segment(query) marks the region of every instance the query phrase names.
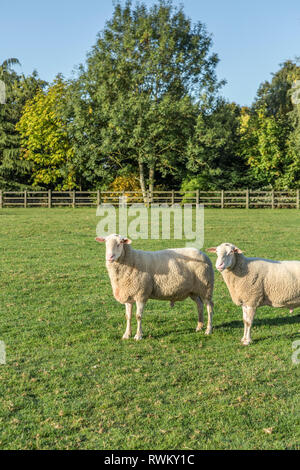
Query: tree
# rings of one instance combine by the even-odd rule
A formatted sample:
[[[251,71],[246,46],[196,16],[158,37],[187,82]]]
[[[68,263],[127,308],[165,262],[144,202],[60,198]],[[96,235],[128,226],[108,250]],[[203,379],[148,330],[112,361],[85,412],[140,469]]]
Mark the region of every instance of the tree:
[[[299,138],[298,122],[298,109],[293,104],[291,97],[293,91],[292,86],[295,81],[300,78],[300,68],[296,62],[287,61],[282,64],[280,70],[273,75],[271,82],[266,81],[259,88],[256,99],[249,114],[247,123],[244,127],[242,134],[242,142],[243,152],[251,167],[251,172],[262,187],[267,185],[277,188],[287,188],[297,186],[299,179],[299,148],[297,143]]]
[[[286,170],[284,175],[282,179],[285,186],[291,188],[300,188],[300,104],[295,104],[293,111],[290,112],[289,116],[292,129],[287,139],[287,154],[288,158]]]
[[[220,98],[213,110],[207,109],[202,109],[199,113],[194,135],[190,138],[187,150],[188,161],[187,168],[191,171],[183,183],[182,189],[186,190],[197,189],[207,190],[212,189],[229,189],[246,186],[248,182],[248,171],[245,158],[241,155],[240,140],[240,130],[241,108],[234,103],[229,103]]]
[[[16,58],[9,58],[5,60],[4,60],[0,66],[0,79],[6,81],[5,79],[9,78],[10,76],[10,72],[12,72],[14,64],[15,65],[21,65],[18,59]]]
[[[280,63],[280,68],[273,76],[271,81],[266,81],[261,84],[257,92],[257,95],[253,105],[253,110],[257,110],[264,108],[266,116],[270,116],[285,115],[293,110],[293,105],[291,99],[291,88],[294,81],[300,78],[300,68],[297,64],[298,60],[294,61],[288,60],[281,64]]]
[[[261,108],[250,116],[246,126],[244,127],[242,138],[243,152],[248,161],[254,178],[259,182],[261,186],[269,186],[280,189],[285,186],[285,175],[290,162],[290,156],[287,146],[287,140],[291,130],[290,123],[284,116],[268,116],[266,108]]]
[[[68,137],[66,129],[66,124],[63,119],[60,111],[64,104],[66,85],[59,76],[52,86],[44,93],[41,89],[33,99],[29,101],[25,104],[22,116],[16,127],[21,136],[22,150],[22,158],[27,161],[32,163],[33,186],[38,185],[59,190],[72,189],[76,187],[76,174],[73,162],[74,151]]]
[[[108,157],[102,153],[102,138],[101,134],[104,123],[101,107],[94,95],[98,90],[92,91],[93,85],[83,74],[83,67],[81,67],[80,79],[71,81],[66,89],[66,98],[63,103],[63,118],[67,124],[66,129],[69,139],[72,144],[74,151],[74,156],[73,161],[76,168],[77,179],[80,189],[103,188],[108,187],[113,180],[117,172],[120,168],[119,162]],[[133,167],[129,173],[134,171]]]
[[[14,189],[28,185],[30,177],[31,166],[28,162],[20,160],[20,137],[16,129],[16,125],[21,116],[22,110],[27,100],[32,99],[36,92],[46,86],[46,82],[39,79],[36,71],[30,76],[24,77],[23,75],[19,75],[11,69],[12,65],[18,63],[17,59],[9,59],[0,66],[0,74],[6,85],[6,99],[5,104],[0,105],[0,182],[1,188]]]
[[[129,0],[123,7],[117,2],[112,18],[107,24],[88,57],[86,69],[81,68],[77,86],[80,93],[74,103],[74,111],[69,116],[73,137],[82,126],[82,116],[87,116],[85,137],[89,140],[88,146],[95,149],[91,156],[85,155],[86,160],[81,161],[83,167],[94,167],[97,161],[102,165],[102,174],[116,175],[119,169],[123,170],[125,166],[138,168],[141,189],[145,195],[147,185],[152,191],[158,176],[171,175],[178,179],[186,164],[184,158],[186,143],[192,132],[197,116],[195,102],[210,102],[221,84],[217,82],[215,71],[218,60],[216,54],[209,55],[212,42],[203,24],[199,23],[193,26],[182,10],[173,7],[171,2],[161,1],[147,9],[144,4],[138,4],[133,8]]]

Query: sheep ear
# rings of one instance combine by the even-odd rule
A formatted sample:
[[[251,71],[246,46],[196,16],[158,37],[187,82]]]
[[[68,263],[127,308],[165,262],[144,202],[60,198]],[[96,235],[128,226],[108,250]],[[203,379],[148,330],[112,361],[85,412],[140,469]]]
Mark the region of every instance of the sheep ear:
[[[131,244],[132,242],[133,241],[127,238],[123,238],[121,241],[121,243],[127,244]]]
[[[235,247],[233,251],[236,253],[241,254],[243,253],[243,251],[236,247]]]
[[[215,254],[216,250],[216,247],[212,247],[205,250],[208,252],[214,252]]]
[[[106,242],[106,239],[103,237],[97,237],[96,236],[95,241],[100,242]]]

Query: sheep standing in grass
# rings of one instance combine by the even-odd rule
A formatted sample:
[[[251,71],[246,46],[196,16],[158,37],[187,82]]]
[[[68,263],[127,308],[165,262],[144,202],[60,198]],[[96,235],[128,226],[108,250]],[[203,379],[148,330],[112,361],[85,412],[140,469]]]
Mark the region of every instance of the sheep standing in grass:
[[[112,287],[114,296],[120,303],[125,304],[127,325],[123,339],[128,339],[131,335],[131,328],[132,306],[136,302],[137,331],[135,337],[136,341],[142,339],[142,330],[141,325],[143,309],[148,299],[167,300],[171,302],[171,307],[176,301],[180,301],[189,297],[196,302],[198,310],[198,322],[196,331],[201,330],[204,324],[203,311],[203,303],[206,304],[208,315],[206,334],[211,334],[212,330],[213,305],[212,298],[214,282],[214,274],[211,262],[207,255],[194,248],[167,249],[160,251],[149,252],[131,249],[131,240],[114,234],[105,238],[97,237],[96,241],[106,243],[106,264]]]
[[[216,247],[210,248],[206,251],[212,252],[216,252],[217,256],[216,267],[222,274],[224,280],[228,288],[232,299],[235,304],[242,306],[244,326],[244,335],[242,339],[242,344],[247,345],[251,342],[250,332],[256,310],[260,306],[285,307],[291,310],[300,306],[300,261],[276,261],[259,258],[248,258],[243,255],[241,250],[231,243],[224,243]]]

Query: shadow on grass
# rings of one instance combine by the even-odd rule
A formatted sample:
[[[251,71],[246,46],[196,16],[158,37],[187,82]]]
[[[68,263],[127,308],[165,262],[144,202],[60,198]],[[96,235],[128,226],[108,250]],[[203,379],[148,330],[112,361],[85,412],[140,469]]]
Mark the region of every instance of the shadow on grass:
[[[294,332],[296,333],[284,334],[280,334],[264,336],[259,338],[252,338],[253,344],[259,343],[262,342],[269,340],[273,341],[275,336],[278,341],[279,338],[283,338],[288,339],[292,341],[300,338],[300,333]]]
[[[253,326],[272,325],[276,325],[276,326],[292,324],[300,323],[300,316],[298,313],[298,315],[282,317],[272,318],[255,318],[253,324]],[[243,321],[241,317],[241,320],[236,320],[226,323],[224,323],[214,326],[214,329],[229,328],[241,328],[242,325],[243,327]]]
[[[174,338],[181,336],[187,336],[193,334],[200,337],[209,338],[214,335],[205,335],[206,325],[206,320],[202,330],[197,332],[196,329],[197,322],[195,323],[195,327],[189,327],[182,322],[182,324],[175,327],[174,326],[167,326],[168,320],[163,317],[155,320],[155,328],[151,329],[151,324],[146,325],[146,321],[144,321],[143,330],[144,328],[143,340],[158,340],[170,337],[174,334]],[[298,315],[275,318],[260,318],[254,319],[253,327],[256,327],[269,325],[271,326],[290,325],[300,323],[300,315]],[[242,318],[240,320],[236,320],[225,323],[225,322],[217,325],[213,324],[213,332],[218,330],[235,328],[242,329],[243,327],[243,321]],[[291,338],[298,337],[300,333],[294,333],[288,336]],[[132,339],[134,336],[136,327],[133,323],[132,334]],[[117,334],[114,339],[121,339]],[[159,323],[162,330],[157,327]],[[263,340],[268,339],[265,337],[260,339]],[[125,330],[125,324],[124,326],[124,332]],[[255,340],[256,342],[261,340]]]
[[[178,335],[179,336],[186,336],[190,334],[201,335],[201,332],[196,332],[196,328],[184,328],[180,329],[172,329],[168,331],[160,332],[162,333],[157,332],[149,333],[149,337],[153,339],[160,339],[169,337],[174,336],[174,340],[177,342]],[[204,332],[206,330],[203,330],[203,334]]]

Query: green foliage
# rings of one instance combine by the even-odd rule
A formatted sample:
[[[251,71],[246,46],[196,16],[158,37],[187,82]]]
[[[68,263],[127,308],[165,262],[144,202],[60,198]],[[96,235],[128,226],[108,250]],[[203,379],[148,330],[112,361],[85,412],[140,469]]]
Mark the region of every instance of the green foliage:
[[[6,73],[8,73],[12,69],[14,65],[21,65],[18,59],[16,58],[9,58],[5,60],[4,60],[0,66],[0,77],[1,79],[5,79]]]
[[[289,161],[284,176],[283,176],[286,187],[300,187],[300,104],[295,105],[293,111],[289,115],[289,117],[292,129],[288,137],[287,142],[287,153],[289,157]]]
[[[126,162],[109,159],[102,152],[102,139],[101,134],[104,123],[101,106],[97,101],[97,90],[88,79],[83,74],[82,68],[80,79],[70,82],[66,92],[66,99],[62,110],[63,118],[67,124],[66,129],[69,139],[72,144],[74,150],[73,163],[76,170],[78,185],[81,189],[102,188],[107,188],[114,178],[117,172],[125,167]]]
[[[217,55],[211,52],[212,40],[201,21],[193,25],[182,8],[173,6],[172,1],[161,0],[148,7],[144,3],[116,2],[113,14],[88,55],[86,64],[79,67],[77,77],[67,83],[59,79],[45,92],[46,83],[39,79],[35,71],[31,77],[19,76],[12,68],[19,63],[17,59],[8,59],[0,65],[0,77],[7,85],[7,103],[0,106],[0,188],[45,187],[68,190],[76,187],[83,190],[98,188],[107,189],[119,177],[137,173],[145,200],[146,190],[157,188],[195,190],[249,188],[298,188],[300,175],[300,129],[299,106],[292,101],[295,80],[300,80],[299,59],[285,61],[271,79],[262,83],[252,106],[247,108],[226,101],[217,95],[224,81],[218,81],[215,72],[218,61]]]
[[[265,109],[261,108],[254,114],[250,118],[246,127],[243,131],[242,140],[245,155],[247,155],[249,164],[251,168],[253,176],[264,185],[268,185],[279,189],[285,187],[285,175],[289,161],[287,145],[287,138],[290,131],[289,121],[284,117],[277,116],[276,118],[272,116],[268,116]]]
[[[181,191],[185,192],[198,190],[207,191],[211,189],[214,189],[214,186],[207,175],[203,173],[198,174],[200,175],[194,176],[189,176],[184,179],[181,185]]]
[[[66,129],[66,125],[62,118],[60,110],[65,99],[65,85],[59,77],[52,86],[45,92],[39,91],[33,99],[25,104],[21,118],[16,127],[21,136],[22,150],[22,155],[23,159],[33,163],[32,169],[33,181],[33,186],[41,185],[59,190],[72,189],[76,187],[76,176],[73,161],[74,151],[68,137]]]
[[[109,177],[128,164],[139,168],[141,188],[145,190],[147,178],[151,189],[154,183],[156,173],[163,177],[168,174],[181,179],[185,166],[185,149],[187,141],[193,131],[197,110],[193,103],[195,98],[201,102],[208,102],[214,95],[220,85],[216,80],[215,70],[218,60],[215,54],[209,55],[212,40],[201,23],[192,26],[190,21],[184,14],[182,8],[176,9],[170,3],[161,1],[148,9],[141,3],[133,8],[128,1],[123,8],[120,3],[116,4],[112,19],[108,21],[104,30],[88,57],[86,70],[82,69],[77,82],[71,86],[79,92],[74,94],[73,113],[69,112],[72,136],[76,136],[78,147],[82,144],[84,149],[90,149],[90,152],[80,151],[80,164],[83,175],[90,183],[95,184],[97,176]],[[86,126],[85,143],[80,141],[79,130]],[[97,165],[102,165],[102,169],[97,171]]]
[[[272,81],[263,83],[260,87],[252,111],[248,113],[248,117],[242,126],[241,141],[243,153],[251,168],[251,172],[256,181],[262,186],[270,186],[278,189],[299,187],[299,134],[298,121],[299,105],[293,105],[291,98],[293,82],[300,77],[300,67],[295,63],[287,60],[273,77]]]
[[[274,74],[271,82],[266,81],[261,84],[257,92],[257,96],[253,106],[255,110],[264,109],[267,116],[285,115],[292,111],[293,107],[291,99],[291,87],[294,81],[300,78],[300,68],[297,62],[293,62],[289,59],[282,64],[281,63],[279,71]]]
[[[228,103],[219,99],[213,110],[202,110],[198,115],[197,121],[194,134],[190,140],[187,148],[188,162],[187,166],[190,171],[197,174],[197,178],[193,177],[193,183],[199,182],[198,189],[230,189],[236,187],[246,187],[248,183],[248,177],[246,161],[241,152],[240,143],[240,120],[241,110],[239,106],[234,103]],[[183,187],[187,187],[185,183]]]
[[[2,189],[15,189],[28,186],[30,177],[31,167],[30,163],[20,159],[20,137],[15,127],[21,116],[23,108],[27,100],[32,99],[34,95],[46,85],[46,82],[42,81],[35,72],[30,76],[26,77],[18,75],[7,66],[0,66],[0,78],[4,80],[6,87],[6,103],[0,106],[0,183]]]

